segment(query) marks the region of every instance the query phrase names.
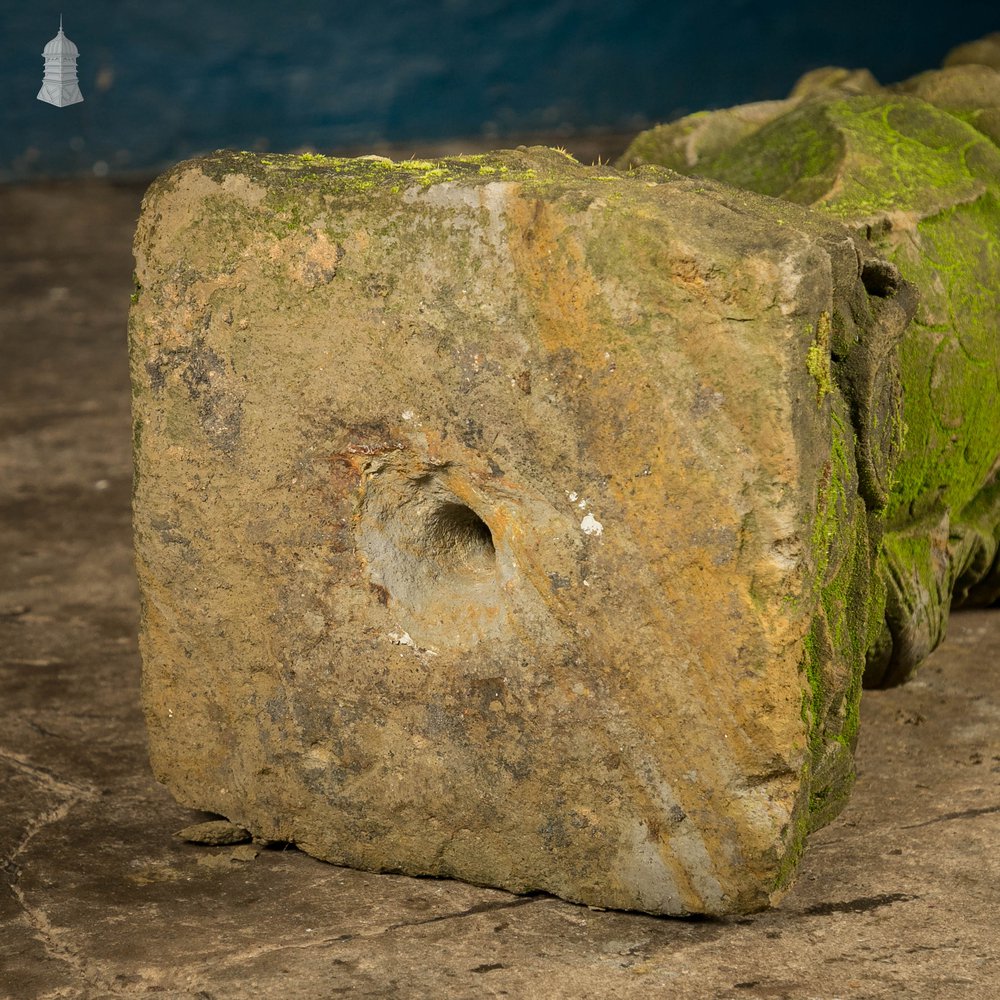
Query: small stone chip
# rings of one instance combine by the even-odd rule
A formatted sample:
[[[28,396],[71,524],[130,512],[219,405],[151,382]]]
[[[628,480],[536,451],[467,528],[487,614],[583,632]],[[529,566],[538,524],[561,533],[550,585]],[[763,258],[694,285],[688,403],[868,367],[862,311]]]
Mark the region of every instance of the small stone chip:
[[[191,825],[177,832],[174,836],[186,842],[214,846],[221,846],[245,843],[252,839],[249,831],[242,827],[225,820],[217,820]]]

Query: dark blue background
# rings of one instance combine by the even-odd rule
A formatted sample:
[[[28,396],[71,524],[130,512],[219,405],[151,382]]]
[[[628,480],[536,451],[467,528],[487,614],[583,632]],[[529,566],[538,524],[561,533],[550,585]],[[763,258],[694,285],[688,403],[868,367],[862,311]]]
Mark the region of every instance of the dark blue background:
[[[800,73],[820,65],[866,66],[887,83],[937,65],[949,47],[1000,28],[998,2],[801,2],[589,0],[372,0],[368,3],[248,0],[231,6],[216,1],[150,0],[141,4],[105,0],[0,1],[0,180],[60,173],[150,171],[196,152],[221,147],[333,151],[456,137],[487,137],[494,146],[535,131],[558,143],[560,136],[598,128],[626,133],[693,110],[784,96]],[[42,78],[41,48],[55,34],[61,10],[67,35],[79,46],[83,104],[59,109],[35,100]]]

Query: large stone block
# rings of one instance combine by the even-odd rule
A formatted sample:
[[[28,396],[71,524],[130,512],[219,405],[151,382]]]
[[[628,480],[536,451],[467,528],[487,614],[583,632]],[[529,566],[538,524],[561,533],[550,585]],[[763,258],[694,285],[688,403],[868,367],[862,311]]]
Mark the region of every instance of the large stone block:
[[[920,307],[901,348],[906,438],[886,514],[885,544],[880,563],[888,595],[885,627],[870,651],[866,683],[876,686],[902,682],[944,637],[952,603],[993,603],[1000,599],[1000,239],[1000,70],[984,64],[961,63],[862,96],[845,94],[833,70],[815,91],[789,100],[696,116],[654,129],[636,138],[623,160],[634,165],[656,163],[814,207],[866,235],[920,291]],[[844,335],[835,323],[834,341]]]
[[[315,856],[361,868],[450,876],[520,891],[539,889],[592,904],[665,913],[750,911],[774,902],[791,879],[807,830],[834,814],[850,785],[864,651],[882,620],[882,598],[870,572],[899,431],[895,347],[910,312],[909,288],[836,222],[780,202],[654,169],[631,174],[581,166],[557,151],[535,149],[426,163],[221,154],[179,165],[149,189],[136,234],[138,292],[130,321],[136,448],[135,532],[143,605],[144,694],[154,771],[184,804],[222,814],[263,839],[292,841]],[[832,318],[850,317],[855,339],[831,359]]]

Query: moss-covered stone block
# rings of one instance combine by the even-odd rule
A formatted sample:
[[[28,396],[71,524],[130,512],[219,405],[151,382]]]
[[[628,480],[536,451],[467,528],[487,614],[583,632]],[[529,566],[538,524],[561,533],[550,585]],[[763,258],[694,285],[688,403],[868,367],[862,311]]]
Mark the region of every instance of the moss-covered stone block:
[[[886,512],[887,543],[880,563],[888,595],[886,625],[869,654],[868,684],[901,682],[943,638],[952,601],[995,601],[999,578],[1000,504],[997,497],[1000,441],[1000,150],[996,145],[1000,108],[1000,73],[988,66],[967,64],[926,73],[877,95],[852,96],[823,91],[778,109],[779,113],[728,144],[703,145],[687,167],[670,154],[661,158],[672,167],[815,208],[863,233],[920,291],[920,307],[901,347],[906,441]],[[689,126],[681,122],[636,140],[625,162],[653,162],[658,148]],[[834,325],[834,356],[853,338],[852,330]],[[739,109],[716,113],[730,120]]]
[[[792,878],[807,831],[836,812],[849,789],[864,652],[883,612],[871,569],[899,442],[897,342],[913,308],[908,285],[836,221],[774,200],[656,169],[629,174],[582,166],[554,150],[534,149],[429,162],[221,154],[178,165],[146,195],[136,240],[138,294],[130,317],[136,448],[135,533],[143,606],[144,697],[154,771],[184,804],[223,815],[259,839],[292,841],[315,856],[355,867],[442,876],[659,914],[754,911],[776,900]]]

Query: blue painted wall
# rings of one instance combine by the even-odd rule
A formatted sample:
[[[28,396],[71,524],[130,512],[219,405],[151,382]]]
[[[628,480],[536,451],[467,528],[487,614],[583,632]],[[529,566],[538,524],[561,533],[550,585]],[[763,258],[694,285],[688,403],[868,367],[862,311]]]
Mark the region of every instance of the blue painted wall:
[[[0,1],[0,180],[54,174],[153,170],[202,150],[224,147],[290,150],[312,147],[323,151],[486,134],[501,146],[505,136],[537,131],[552,136],[598,127],[626,132],[694,110],[784,96],[802,71],[828,64],[869,67],[885,83],[936,65],[949,47],[1000,28],[998,0],[943,3],[845,0],[816,4],[786,0],[679,0],[657,3],[629,0],[386,0],[356,2],[169,0],[124,3],[111,0]],[[79,46],[83,104],[59,109],[35,100],[42,76],[41,48],[54,34],[62,11],[67,35]]]

